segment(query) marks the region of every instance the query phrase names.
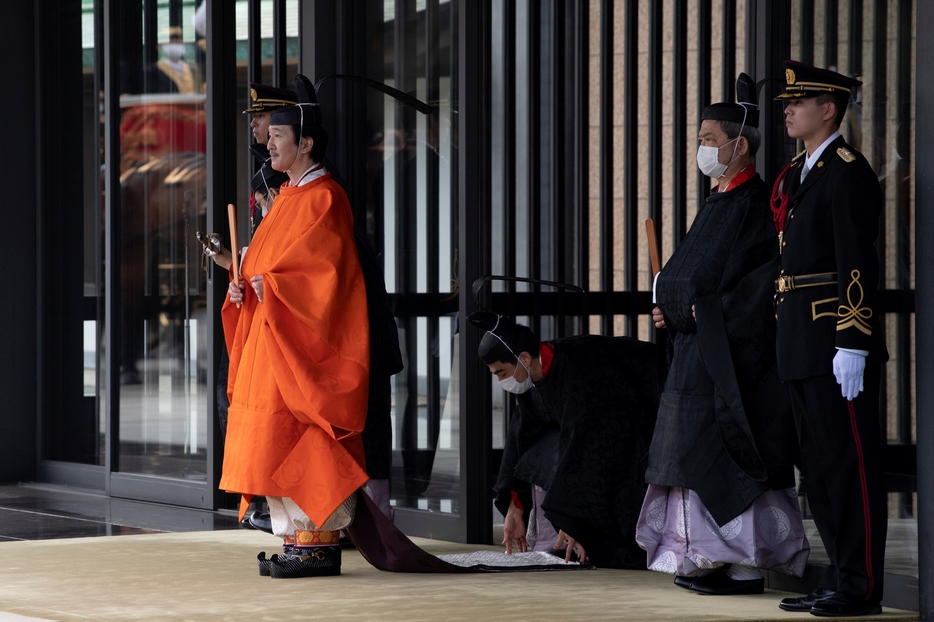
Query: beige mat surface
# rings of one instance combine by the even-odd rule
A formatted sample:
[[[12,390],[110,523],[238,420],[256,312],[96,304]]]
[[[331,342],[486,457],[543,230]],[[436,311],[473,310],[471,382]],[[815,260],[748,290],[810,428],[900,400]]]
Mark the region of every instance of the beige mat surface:
[[[154,534],[75,539],[0,543],[0,614],[62,621],[189,621],[245,620],[253,621],[332,620],[415,621],[427,620],[484,622],[488,620],[571,620],[704,621],[709,620],[786,621],[817,619],[809,615],[780,612],[776,603],[787,594],[770,590],[755,596],[705,597],[674,587],[669,576],[645,571],[606,570],[464,575],[422,575],[386,573],[375,570],[354,550],[345,550],[341,577],[277,580],[258,575],[255,557],[261,549],[271,554],[279,549],[276,539],[258,531],[230,531]],[[419,545],[435,554],[466,552],[484,547],[415,539]],[[871,620],[917,620],[916,614],[886,609],[886,613]]]

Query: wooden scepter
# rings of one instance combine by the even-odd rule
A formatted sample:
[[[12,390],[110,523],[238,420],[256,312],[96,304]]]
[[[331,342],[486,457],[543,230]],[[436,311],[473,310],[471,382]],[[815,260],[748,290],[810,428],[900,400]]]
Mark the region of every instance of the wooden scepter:
[[[240,271],[238,245],[237,231],[236,210],[233,203],[228,204],[228,215],[230,234],[233,277],[233,282],[238,288],[240,283]],[[237,308],[240,308],[241,303],[236,303]]]
[[[658,244],[655,224],[654,219],[650,218],[645,220],[646,231],[648,242],[650,257],[653,279],[659,273],[661,268],[660,263],[660,252]]]

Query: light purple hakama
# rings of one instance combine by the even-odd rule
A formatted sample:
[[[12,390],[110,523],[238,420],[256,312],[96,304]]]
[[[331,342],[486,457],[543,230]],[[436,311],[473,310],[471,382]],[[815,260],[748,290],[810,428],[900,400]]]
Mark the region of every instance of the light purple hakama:
[[[804,530],[795,490],[770,490],[761,495],[741,514],[722,526],[718,526],[695,492],[685,488],[661,486],[649,484],[636,529],[636,541],[647,553],[647,565],[650,570],[683,576],[701,575],[726,564],[734,564],[778,571],[800,577],[804,571],[810,549]]]
[[[530,515],[526,538],[530,550],[536,552],[550,552],[554,550],[554,546],[557,541],[558,533],[552,524],[545,517],[541,505],[547,492],[537,485],[533,485],[531,492],[533,504]]]

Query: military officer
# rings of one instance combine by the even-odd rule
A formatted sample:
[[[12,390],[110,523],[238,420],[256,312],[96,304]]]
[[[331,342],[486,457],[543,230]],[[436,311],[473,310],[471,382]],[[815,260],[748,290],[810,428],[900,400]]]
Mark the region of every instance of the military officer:
[[[294,105],[298,103],[297,95],[291,90],[276,88],[254,82],[250,82],[251,105],[242,114],[252,114],[250,125],[252,135],[256,142],[250,145],[251,154],[262,164],[269,160],[269,153],[266,146],[269,136],[269,121],[272,113],[282,108]],[[250,202],[250,220],[252,233],[263,217],[262,210],[257,210],[254,196],[251,191]]]
[[[803,141],[805,148],[780,175],[773,190],[772,202],[780,249],[781,271],[776,281],[777,354],[779,374],[789,388],[800,443],[801,465],[809,506],[830,561],[817,589],[805,597],[784,599],[779,607],[826,617],[881,614],[887,512],[879,434],[879,385],[881,365],[888,359],[876,300],[879,272],[875,243],[883,197],[876,175],[862,154],[848,145],[838,131],[852,90],[862,84],[841,74],[785,60],[785,89],[776,97],[786,102],[785,123],[789,137]]]

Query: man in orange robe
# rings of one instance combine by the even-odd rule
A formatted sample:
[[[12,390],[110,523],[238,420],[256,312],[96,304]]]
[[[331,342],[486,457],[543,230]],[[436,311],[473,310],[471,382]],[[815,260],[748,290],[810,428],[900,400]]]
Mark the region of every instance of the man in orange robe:
[[[230,404],[221,489],[242,494],[241,515],[252,495],[265,495],[269,502],[273,531],[284,539],[288,554],[268,560],[260,553],[260,573],[283,578],[340,574],[339,530],[352,522],[357,490],[367,481],[361,434],[366,420],[369,365],[369,333],[365,285],[354,242],[352,213],[345,192],[320,165],[327,143],[317,105],[306,103],[276,111],[271,120],[269,148],[272,167],[288,173],[290,179],[256,233],[242,262],[240,287],[233,283],[221,314],[230,358],[228,390]]]

